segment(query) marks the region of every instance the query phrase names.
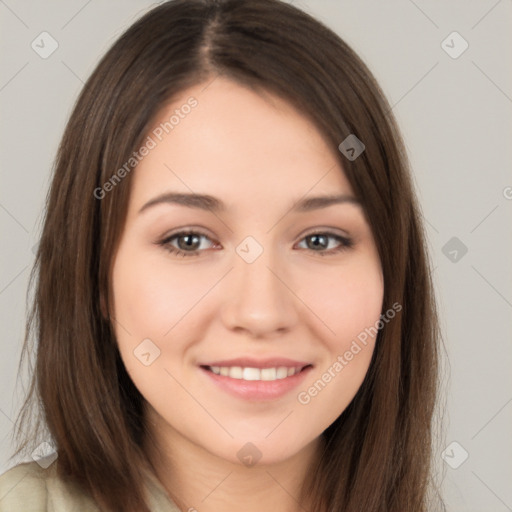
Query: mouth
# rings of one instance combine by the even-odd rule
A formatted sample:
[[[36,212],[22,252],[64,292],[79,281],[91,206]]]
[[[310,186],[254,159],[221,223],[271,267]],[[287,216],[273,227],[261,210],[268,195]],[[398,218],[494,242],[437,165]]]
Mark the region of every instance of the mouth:
[[[199,365],[202,371],[209,380],[226,392],[238,398],[253,401],[265,401],[280,398],[298,386],[313,367],[312,363],[305,363],[287,360],[272,360],[261,362],[242,360],[235,361],[217,362],[213,364]]]
[[[312,365],[308,365],[301,366],[293,366],[289,367],[285,366],[267,367],[267,368],[232,366],[200,366],[204,369],[213,373],[213,374],[240,380],[249,381],[265,381],[267,382],[279,380],[291,377],[303,371]]]

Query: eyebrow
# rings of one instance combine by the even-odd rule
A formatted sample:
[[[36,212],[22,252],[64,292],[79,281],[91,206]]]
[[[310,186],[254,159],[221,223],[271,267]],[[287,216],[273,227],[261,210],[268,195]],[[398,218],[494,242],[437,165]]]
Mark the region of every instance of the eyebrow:
[[[169,192],[160,195],[146,202],[139,211],[139,214],[154,206],[164,204],[176,204],[191,208],[196,208],[216,212],[221,212],[226,211],[226,205],[219,199],[211,195],[191,193],[177,193]],[[328,207],[335,204],[349,203],[360,205],[360,201],[354,197],[349,195],[327,195],[323,196],[318,196],[301,199],[292,205],[290,210],[297,212],[305,212]]]

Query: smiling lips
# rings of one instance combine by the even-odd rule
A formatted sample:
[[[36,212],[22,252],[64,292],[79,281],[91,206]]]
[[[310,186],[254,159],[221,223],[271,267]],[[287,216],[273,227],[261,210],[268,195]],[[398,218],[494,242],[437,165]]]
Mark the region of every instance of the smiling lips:
[[[241,398],[255,400],[266,400],[280,397],[299,384],[303,379],[306,373],[312,368],[312,364],[286,359],[276,359],[261,361],[246,359],[237,359],[228,361],[217,361],[213,363],[200,366],[215,383],[231,394]]]
[[[301,371],[303,367],[288,367],[282,366],[270,368],[262,368],[231,366],[211,366],[209,368],[214,374],[247,381],[273,381],[295,375]]]

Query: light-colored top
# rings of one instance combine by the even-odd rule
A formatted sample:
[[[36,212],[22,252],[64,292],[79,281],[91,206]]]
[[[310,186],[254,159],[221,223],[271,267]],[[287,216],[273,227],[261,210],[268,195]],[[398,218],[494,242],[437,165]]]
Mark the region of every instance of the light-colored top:
[[[102,512],[90,495],[86,493],[73,483],[61,480],[56,473],[56,464],[54,463],[45,469],[34,461],[19,464],[0,475],[0,512]],[[155,476],[148,474],[146,484],[148,492],[150,511],[155,512],[179,512],[178,508],[170,499],[163,486]]]

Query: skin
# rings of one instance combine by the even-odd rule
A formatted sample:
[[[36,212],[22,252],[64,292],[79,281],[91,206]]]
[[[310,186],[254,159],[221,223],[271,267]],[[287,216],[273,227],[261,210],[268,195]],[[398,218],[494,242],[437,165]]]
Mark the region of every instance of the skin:
[[[127,217],[113,265],[112,279],[114,323],[121,357],[133,381],[147,401],[146,419],[155,444],[147,447],[160,481],[185,511],[193,507],[201,512],[240,510],[298,511],[301,485],[318,450],[321,433],[343,412],[358,390],[369,367],[375,340],[369,337],[367,345],[306,405],[298,402],[298,393],[311,387],[347,351],[358,334],[379,320],[383,296],[382,269],[371,231],[359,203],[345,202],[305,212],[291,212],[291,208],[300,198],[333,194],[354,195],[336,155],[310,120],[285,101],[269,93],[257,93],[219,76],[205,90],[205,83],[189,89],[160,111],[155,127],[167,119],[192,95],[199,103],[139,164],[134,172]],[[251,401],[231,396],[214,384],[198,366],[201,362],[247,356],[288,358],[310,362],[313,366],[299,387],[272,401]],[[214,212],[170,203],[159,203],[139,212],[146,203],[165,192],[210,194],[226,203],[226,211]],[[194,256],[178,256],[157,243],[187,227],[205,234]],[[247,236],[253,237],[264,251],[250,264],[235,251]],[[145,338],[159,348],[161,354],[147,367],[133,353]],[[351,238],[354,246],[332,253],[341,243],[335,238],[323,238],[320,248],[311,248],[311,234],[328,232]],[[246,467],[236,455],[247,442],[253,443],[262,455],[256,466]],[[167,244],[187,249],[183,236]]]

